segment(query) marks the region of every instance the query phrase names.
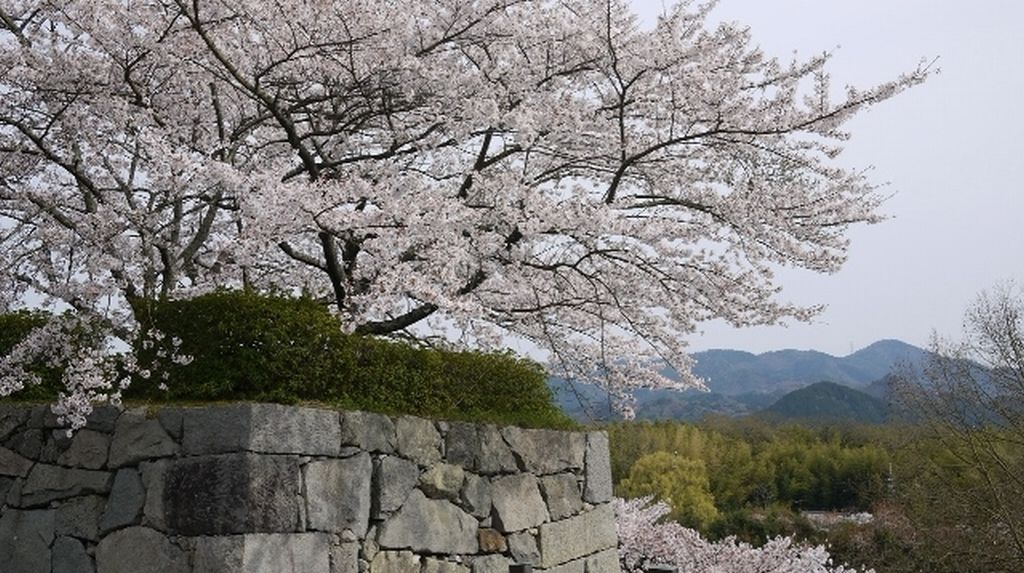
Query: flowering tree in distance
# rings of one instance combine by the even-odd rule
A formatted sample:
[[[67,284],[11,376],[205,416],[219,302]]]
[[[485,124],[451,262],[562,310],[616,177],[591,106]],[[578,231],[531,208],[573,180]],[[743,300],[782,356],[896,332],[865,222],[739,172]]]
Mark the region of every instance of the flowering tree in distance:
[[[0,304],[11,307],[33,292],[115,337],[129,340],[138,330],[131,303],[158,297],[186,297],[220,286],[302,289],[328,301],[355,333],[390,336],[456,332],[459,344],[492,350],[512,335],[547,350],[553,370],[578,379],[598,379],[619,398],[634,387],[670,384],[658,372],[665,362],[687,373],[686,337],[703,321],[719,318],[740,326],[808,319],[816,310],[781,302],[771,270],[780,264],[831,273],[843,262],[849,225],[878,220],[879,196],[863,175],[831,164],[847,135],[841,128],[854,114],[924,80],[927,66],[870,89],[846,88],[837,99],[825,69],[829,54],[787,64],[764,56],[740,25],[705,26],[712,3],[684,2],[665,13],[653,30],[641,30],[624,0],[359,0],[311,3],[294,0],[0,0]],[[75,351],[51,341],[56,327],[27,341],[0,365],[0,395],[26,384],[17,360],[47,352],[99,366],[106,344]],[[63,407],[80,407],[111,380],[77,373]],[[681,385],[700,384],[685,374]]]

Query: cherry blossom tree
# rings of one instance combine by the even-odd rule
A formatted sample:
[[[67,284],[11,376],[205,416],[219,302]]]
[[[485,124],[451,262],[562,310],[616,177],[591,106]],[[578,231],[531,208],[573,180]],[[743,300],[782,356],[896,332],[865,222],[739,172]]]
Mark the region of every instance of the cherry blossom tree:
[[[713,4],[684,1],[668,10],[653,29],[641,29],[625,0],[361,0],[322,2],[275,0],[0,0],[0,306],[15,307],[31,294],[103,329],[108,336],[88,349],[91,364],[101,364],[112,339],[130,340],[138,334],[137,310],[149,299],[189,296],[221,286],[300,290],[324,299],[356,334],[421,338],[442,333],[458,345],[491,350],[517,338],[547,351],[553,372],[580,380],[596,380],[622,400],[632,388],[672,384],[659,373],[666,362],[683,374],[682,387],[701,383],[688,373],[687,338],[703,320],[722,319],[739,326],[809,319],[817,310],[782,301],[773,271],[782,265],[832,273],[843,263],[850,225],[878,221],[880,195],[862,173],[833,164],[848,136],[842,127],[853,115],[926,79],[928,64],[870,89],[836,89],[825,70],[831,54],[785,63],[764,55],[740,24],[706,25]],[[85,407],[112,383],[105,374],[70,384],[66,409]],[[0,395],[29,383],[9,356],[0,369]],[[48,353],[61,346],[39,335],[17,353],[21,357]]]
[[[758,548],[731,538],[716,542],[708,542],[695,530],[687,528],[674,521],[660,522],[671,510],[664,502],[651,503],[651,497],[629,500],[615,499],[621,568],[624,573],[641,573],[653,565],[672,566],[680,573],[715,573],[719,572],[742,573],[857,573],[858,570],[842,565],[833,564],[827,550],[821,546],[801,546],[788,537],[776,537]]]

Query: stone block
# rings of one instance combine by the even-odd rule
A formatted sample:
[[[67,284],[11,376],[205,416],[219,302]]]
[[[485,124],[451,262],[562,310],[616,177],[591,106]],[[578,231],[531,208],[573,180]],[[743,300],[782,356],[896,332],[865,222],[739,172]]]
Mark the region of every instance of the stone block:
[[[162,534],[152,529],[141,527],[130,527],[112,533],[101,540],[96,548],[95,554],[97,573],[191,573],[187,554]]]
[[[558,520],[578,513],[583,508],[583,502],[576,475],[568,473],[544,476],[539,480],[542,494],[546,502],[551,519]]]
[[[541,475],[583,469],[586,444],[585,436],[581,433],[550,430],[528,429],[513,427],[502,428],[502,435],[520,462],[520,467],[525,471]]]
[[[505,536],[495,529],[489,528],[480,528],[478,531],[478,540],[480,547],[480,552],[485,553],[504,553],[508,548]]]
[[[28,416],[28,411],[21,406],[8,404],[0,404],[0,442],[6,439],[17,429],[24,424]]]
[[[133,465],[143,460],[172,456],[178,453],[179,447],[163,428],[158,420],[147,418],[144,411],[140,410],[125,411],[118,419],[110,446],[108,460],[109,467],[116,468],[128,465]]]
[[[383,549],[410,549],[416,552],[442,554],[470,554],[478,552],[477,520],[446,500],[431,500],[418,490],[413,490],[403,506],[382,525],[377,541]]]
[[[149,527],[163,531],[167,530],[164,501],[165,480],[167,469],[172,461],[168,459],[162,459],[151,462],[144,462],[140,464],[139,469],[146,494],[143,509],[143,524]]]
[[[70,445],[56,460],[59,465],[78,467],[88,469],[101,469],[106,465],[110,443],[110,438],[107,434],[87,429],[82,429],[75,433]]]
[[[471,568],[471,573],[508,573],[511,562],[506,556],[493,554],[475,557],[472,561]]]
[[[466,473],[463,486],[459,498],[461,507],[475,517],[483,519],[490,516],[492,507],[492,491],[490,481],[486,478],[470,473]]]
[[[115,431],[116,421],[122,412],[122,408],[108,404],[106,405],[99,405],[95,406],[92,412],[87,418],[85,428],[91,430],[109,434]]]
[[[106,505],[106,509],[100,520],[99,527],[101,533],[139,523],[146,497],[146,493],[138,471],[132,468],[122,468],[115,476],[110,496]]]
[[[262,453],[338,456],[340,444],[340,431],[338,415],[335,411],[273,404],[251,404],[247,403],[212,407],[182,409],[182,442],[185,453],[191,455],[241,452],[246,451]]]
[[[381,551],[372,558],[369,569],[369,573],[420,573],[421,565],[419,556],[409,551]]]
[[[0,447],[0,476],[23,477],[27,476],[33,464],[32,461],[9,449]]]
[[[353,411],[341,413],[341,444],[355,446],[370,452],[389,454],[395,452],[396,436],[395,425],[389,417],[379,414],[368,412]]]
[[[307,464],[304,471],[306,498],[306,510],[308,529],[331,532],[340,532],[348,528],[359,537],[365,536],[369,522],[371,506],[371,485],[373,470],[370,455],[364,452],[352,458],[313,461]]]
[[[112,476],[109,472],[79,469],[72,469],[46,464],[36,464],[30,472],[21,490],[20,506],[25,507],[47,504],[52,501],[90,494],[104,494],[110,491]]]
[[[355,542],[344,542],[340,544],[332,546],[330,550],[330,573],[359,573],[359,543]]]
[[[301,521],[300,472],[297,458],[290,456],[274,456],[250,454],[228,454],[177,459],[168,464],[164,480],[163,504],[168,531],[184,535],[220,535],[242,533],[278,533],[299,531],[302,527]]]
[[[617,548],[611,548],[589,556],[585,560],[585,573],[620,573],[621,569]]]
[[[613,492],[613,486],[610,461],[608,436],[606,432],[590,432],[586,434],[585,475],[583,498],[588,503],[596,504],[609,502],[612,498]]]
[[[545,569],[538,569],[538,572],[549,573],[585,573],[586,560],[582,558]]]
[[[378,519],[399,509],[418,482],[420,473],[419,466],[414,462],[395,456],[385,456],[378,461],[375,468],[375,476],[373,484],[373,518]]]
[[[534,535],[528,532],[521,532],[507,537],[508,546],[514,562],[535,565],[540,564],[540,552]]]
[[[52,556],[52,573],[95,573],[95,567],[83,544],[77,539],[65,536],[56,538],[51,550]]]
[[[419,487],[429,498],[446,499],[453,501],[458,500],[465,477],[465,472],[461,466],[449,464],[439,463],[428,468],[419,478]]]
[[[496,527],[503,532],[510,533],[537,526],[549,520],[549,516],[546,505],[541,496],[536,478],[530,474],[516,474],[497,478],[492,481],[492,500]]]
[[[446,435],[446,458],[449,463],[460,465],[467,470],[481,474],[490,475],[502,473],[513,473],[519,470],[514,455],[498,429],[493,426],[483,426],[465,423],[452,423]]]
[[[611,505],[606,504],[571,518],[540,526],[539,547],[541,558],[539,566],[546,569],[617,546],[617,536],[614,511]]]
[[[397,419],[395,423],[396,439],[396,445],[398,454],[417,463],[422,466],[428,466],[441,461],[441,437],[432,421],[410,416],[404,416]]]
[[[106,498],[98,495],[90,495],[63,500],[56,509],[56,535],[69,536],[96,542],[99,538],[99,532],[98,525],[106,504]]]
[[[438,558],[426,557],[423,561],[421,573],[470,573],[470,569],[462,564]]]
[[[55,537],[55,512],[51,510],[40,510],[22,511],[6,508],[0,516],[0,565],[5,573],[51,573],[51,557],[50,546]]]
[[[5,442],[5,446],[26,458],[36,460],[40,458],[42,452],[44,441],[44,430],[36,428],[29,428],[16,432]]]
[[[183,436],[185,409],[176,407],[165,407],[159,409],[156,414],[156,418],[167,433],[176,441],[180,442]]]
[[[201,537],[196,540],[193,573],[330,573],[331,536],[320,533],[294,533],[290,534],[251,534],[223,537]]]

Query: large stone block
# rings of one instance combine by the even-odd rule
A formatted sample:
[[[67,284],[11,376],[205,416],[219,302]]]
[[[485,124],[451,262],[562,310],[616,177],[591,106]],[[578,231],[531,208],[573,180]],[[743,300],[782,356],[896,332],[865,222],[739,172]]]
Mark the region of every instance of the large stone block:
[[[167,530],[164,496],[167,469],[173,461],[168,459],[162,459],[151,462],[144,462],[140,464],[139,469],[146,496],[143,508],[143,525],[163,531]]]
[[[55,537],[55,512],[51,510],[42,510],[22,511],[6,508],[0,516],[0,565],[5,573],[51,573],[51,559],[50,546]]]
[[[514,427],[507,427],[502,430],[502,435],[517,457],[523,470],[540,475],[583,469],[586,444],[585,436],[581,433],[549,430],[526,429]]]
[[[80,429],[74,436],[69,447],[56,459],[59,465],[78,467],[89,469],[101,469],[106,465],[110,443],[110,438],[107,434],[87,429]]]
[[[383,415],[369,412],[354,411],[341,413],[341,444],[358,447],[369,452],[389,454],[395,452],[396,438],[395,426],[391,419]]]
[[[613,491],[613,486],[610,461],[608,436],[606,432],[590,432],[586,434],[585,477],[583,499],[591,504],[606,503],[612,499]]]
[[[589,556],[585,559],[585,573],[620,573],[621,568],[617,549],[611,548]]]
[[[7,448],[0,447],[0,476],[24,477],[27,476],[33,464],[32,461]]]
[[[63,468],[63,467],[45,464],[36,464],[30,472],[21,490],[20,506],[26,507],[46,504],[52,501],[83,495],[105,493],[109,492],[112,479],[112,474],[102,471]]]
[[[133,465],[143,460],[172,456],[178,452],[179,447],[156,419],[148,418],[143,410],[125,411],[117,420],[114,434],[109,448],[108,464],[111,468],[115,468],[127,465]]]
[[[420,573],[421,564],[419,556],[409,551],[383,551],[376,554],[372,559],[369,569],[369,573]]]
[[[408,416],[404,416],[397,419],[395,423],[397,452],[401,456],[416,462],[422,466],[428,466],[437,462],[441,461],[441,437],[432,421],[420,418]]]
[[[388,549],[410,549],[416,552],[442,554],[476,554],[479,549],[477,535],[478,524],[477,520],[446,500],[431,500],[418,490],[413,490],[403,506],[382,525],[378,540],[381,547]]]
[[[190,573],[187,554],[161,533],[145,527],[129,527],[112,533],[103,538],[98,545],[95,552],[97,573]]]
[[[488,475],[503,473],[513,473],[519,470],[514,455],[498,429],[493,426],[482,426],[465,423],[452,423],[446,435],[446,458],[449,463],[457,464],[472,472]]]
[[[575,474],[564,473],[545,476],[540,479],[541,491],[546,502],[551,519],[558,520],[575,514],[583,508],[583,502]]]
[[[99,538],[98,524],[106,503],[106,498],[98,495],[92,495],[73,498],[62,501],[56,510],[56,535],[69,536],[96,542]]]
[[[4,440],[18,428],[24,424],[28,416],[28,411],[24,408],[16,405],[4,404],[0,404],[0,441]]]
[[[143,484],[138,471],[132,468],[122,468],[115,476],[110,496],[104,513],[100,521],[100,531],[104,533],[130,525],[138,524],[143,510],[146,494]]]
[[[308,463],[304,470],[307,510],[307,521],[309,529],[332,532],[340,532],[348,528],[359,537],[365,536],[369,523],[371,504],[372,461],[368,453],[363,452],[351,458],[314,461]]]
[[[518,474],[496,478],[492,482],[492,499],[496,527],[503,532],[508,533],[519,531],[537,526],[549,520],[549,516],[546,505],[541,496],[536,478],[530,474]]]
[[[338,456],[341,434],[338,415],[335,411],[271,404],[247,404],[181,409],[183,450],[190,455],[240,452],[247,451],[263,453]]]
[[[57,538],[52,547],[52,573],[95,573],[95,567],[83,544],[77,539],[65,536]]]
[[[414,462],[395,456],[385,456],[376,464],[373,488],[373,518],[378,519],[399,509],[406,500],[418,482],[420,473],[419,466]]]
[[[545,524],[540,527],[539,548],[541,556],[539,567],[546,569],[617,546],[618,542],[613,508],[608,503],[566,520]]]
[[[473,558],[471,566],[472,573],[508,573],[509,567],[511,563],[508,558],[502,555],[495,555],[486,555]]]
[[[420,476],[419,487],[428,497],[457,501],[465,478],[465,471],[458,465],[439,463],[431,466]]]
[[[466,473],[464,483],[459,498],[461,507],[475,517],[483,519],[491,515],[492,504],[492,490],[490,482],[487,478],[470,473]]]
[[[228,454],[224,455],[177,459],[168,466],[164,478],[163,504],[168,531],[185,535],[218,535],[244,533],[296,532],[300,530],[301,492],[298,459],[291,456],[274,456],[250,454]]]
[[[291,534],[252,534],[223,537],[201,537],[196,540],[193,573],[330,573],[331,536],[320,533],[295,533]]]
[[[540,552],[534,535],[526,531],[508,536],[507,541],[513,560],[517,563],[536,565],[540,563]]]

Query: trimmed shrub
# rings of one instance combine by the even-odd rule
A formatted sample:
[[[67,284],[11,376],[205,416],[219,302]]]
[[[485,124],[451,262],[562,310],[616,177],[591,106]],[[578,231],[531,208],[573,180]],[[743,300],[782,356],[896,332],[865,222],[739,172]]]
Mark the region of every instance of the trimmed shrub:
[[[149,378],[136,380],[124,395],[130,399],[189,401],[247,400],[285,403],[320,402],[343,408],[440,418],[546,427],[571,427],[572,422],[555,406],[541,365],[506,354],[490,354],[422,348],[391,341],[344,334],[339,321],[318,303],[309,299],[262,295],[244,291],[221,291],[185,300],[136,302],[136,314],[163,337],[157,341],[147,337],[136,342],[140,365],[153,364]],[[175,353],[193,359],[187,364],[177,363],[169,357]],[[158,388],[164,379],[167,383],[166,390]]]

